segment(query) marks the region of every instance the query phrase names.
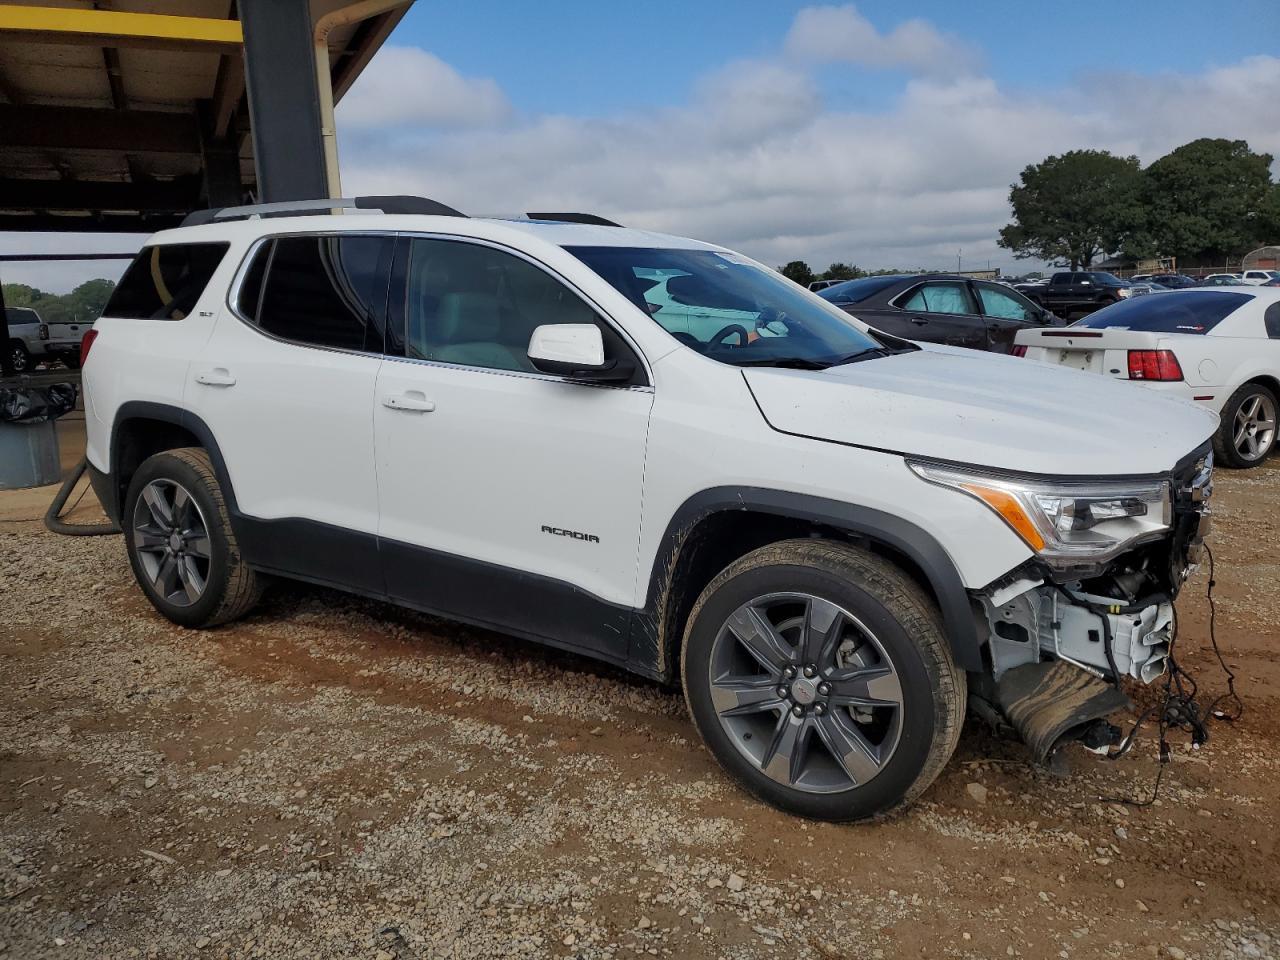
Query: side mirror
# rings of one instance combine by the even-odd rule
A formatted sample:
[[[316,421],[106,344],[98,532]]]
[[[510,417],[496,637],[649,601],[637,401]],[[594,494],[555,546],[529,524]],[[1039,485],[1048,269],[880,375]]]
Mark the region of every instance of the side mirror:
[[[526,353],[536,369],[542,372],[562,376],[579,382],[618,382],[630,380],[634,372],[634,365],[613,360],[606,360],[602,332],[593,324],[544,324],[534,329]]]

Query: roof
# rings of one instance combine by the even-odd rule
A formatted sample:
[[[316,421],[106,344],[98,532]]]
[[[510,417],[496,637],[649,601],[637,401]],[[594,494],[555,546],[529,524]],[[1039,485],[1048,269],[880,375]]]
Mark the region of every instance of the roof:
[[[252,192],[256,182],[239,26],[233,0],[116,0],[109,4],[75,0],[0,0],[0,221],[0,230],[31,229],[131,230],[147,232],[177,222],[186,211],[204,206],[202,143],[213,143],[232,154],[242,192]],[[344,94],[404,14],[404,6],[368,20],[334,29],[328,38],[335,101]],[[93,35],[95,18],[117,16],[113,29],[120,30],[121,15],[163,14],[142,19],[162,24],[147,37]],[[349,0],[311,0],[313,21]],[[187,40],[161,37],[166,27],[176,34],[184,23]],[[40,32],[42,14],[60,30]]]

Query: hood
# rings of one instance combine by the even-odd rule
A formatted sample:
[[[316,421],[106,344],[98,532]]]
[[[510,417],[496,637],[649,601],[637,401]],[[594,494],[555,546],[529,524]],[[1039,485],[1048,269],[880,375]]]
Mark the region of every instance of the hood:
[[[1151,388],[1029,360],[970,350],[926,345],[916,351],[814,371],[773,368],[747,368],[742,372],[767,422],[778,431],[811,438],[1015,472],[1059,476],[1130,475],[1164,473],[1213,434],[1219,417],[1186,401],[1169,398]]]

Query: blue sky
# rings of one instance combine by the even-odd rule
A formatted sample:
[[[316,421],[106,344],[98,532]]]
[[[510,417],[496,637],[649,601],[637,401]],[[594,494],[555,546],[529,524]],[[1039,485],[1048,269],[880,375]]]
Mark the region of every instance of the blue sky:
[[[1008,189],[1025,166],[1066,150],[1093,147],[1150,161],[1197,137],[1228,137],[1280,157],[1280,21],[1275,0],[1076,3],[952,2],[803,4],[746,0],[665,0],[626,4],[580,0],[545,3],[475,0],[459,6],[422,0],[413,8],[341,103],[337,113],[344,194],[418,193],[475,214],[551,209],[592,211],[629,224],[719,242],[775,265],[802,258],[819,269],[836,260],[872,267],[953,269],[960,249],[966,266],[994,265],[1017,273],[1040,265],[1015,259],[995,242],[1009,216]],[[3,277],[61,292],[90,277],[113,273],[111,265],[4,265]],[[67,237],[0,235],[0,250],[55,250]],[[142,238],[77,238],[78,248],[120,249]]]
[[[654,0],[629,4],[568,0],[551,3],[514,3],[509,0],[470,0],[462,9],[418,2],[398,27],[392,42],[427,48],[465,74],[494,77],[518,110],[586,115],[680,103],[699,74],[731,59],[770,56],[805,3],[770,0]],[[1032,90],[1057,88],[1079,74],[1125,70],[1143,73],[1190,72],[1280,50],[1280,13],[1275,0],[1132,2],[942,2],[928,0],[910,3],[858,3],[859,12],[884,32],[906,18],[921,18],[980,47],[990,76],[998,83]],[[821,70],[819,87],[832,102],[877,108],[903,83],[904,71]]]

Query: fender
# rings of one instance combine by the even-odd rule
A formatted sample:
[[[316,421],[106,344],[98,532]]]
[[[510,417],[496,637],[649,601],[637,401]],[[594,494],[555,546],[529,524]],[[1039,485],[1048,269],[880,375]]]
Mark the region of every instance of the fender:
[[[121,507],[121,495],[118,472],[119,458],[120,426],[129,420],[142,419],[161,421],[181,427],[193,434],[208,453],[231,517],[234,529],[239,514],[234,493],[222,454],[211,430],[201,418],[181,407],[149,401],[127,401],[119,407],[112,423],[109,441],[107,479],[112,503],[102,503],[108,514],[118,518]]]
[[[645,610],[654,612],[649,623],[660,634],[666,580],[688,537],[699,522],[712,514],[730,511],[750,511],[803,520],[840,529],[882,543],[912,560],[921,570],[937,598],[947,636],[958,666],[968,671],[985,671],[981,643],[974,625],[969,596],[953,561],[938,541],[925,530],[897,516],[855,504],[807,495],[764,488],[730,486],[713,488],[695,494],[683,503],[668,524],[653,561]],[[665,651],[654,649],[653,655],[664,668]],[[657,635],[649,638],[656,648],[661,638]],[[632,643],[646,639],[635,635]]]

